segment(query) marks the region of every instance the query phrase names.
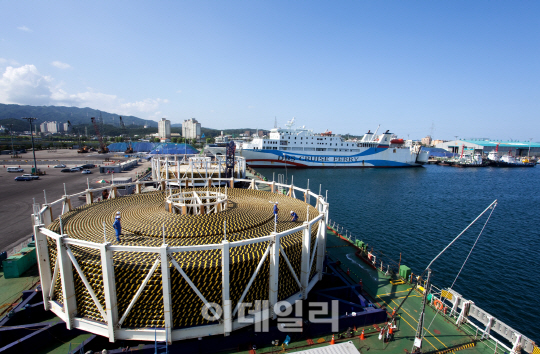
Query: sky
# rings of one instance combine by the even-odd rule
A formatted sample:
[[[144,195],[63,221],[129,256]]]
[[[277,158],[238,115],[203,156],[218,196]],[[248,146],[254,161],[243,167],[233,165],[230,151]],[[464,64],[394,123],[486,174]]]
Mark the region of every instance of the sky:
[[[430,134],[437,139],[472,138],[511,139],[540,141],[540,1],[465,0],[429,1],[318,1],[314,0],[186,1],[21,1],[0,1],[0,13],[4,14],[0,23],[0,104],[55,105],[85,107],[152,120],[166,117],[174,124],[193,117],[209,128],[273,128],[275,119],[281,128],[294,116],[296,124],[320,132],[329,130],[335,133],[361,135],[369,130],[390,131],[404,138],[418,139]]]

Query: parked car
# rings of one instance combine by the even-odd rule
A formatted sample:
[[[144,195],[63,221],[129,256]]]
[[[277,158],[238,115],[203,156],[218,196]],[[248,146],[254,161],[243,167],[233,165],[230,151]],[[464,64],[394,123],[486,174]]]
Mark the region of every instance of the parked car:
[[[7,170],[7,172],[24,172],[24,169],[23,169],[19,167],[8,167]]]
[[[72,168],[71,169],[72,172],[77,172],[81,170],[82,170],[82,168],[77,166]]]
[[[55,165],[54,168],[64,168],[67,166],[63,164],[57,164],[59,165]]]
[[[15,177],[15,180],[18,181],[29,181],[33,180],[33,178],[26,176],[19,176]]]
[[[92,172],[90,170],[86,169],[82,171],[82,174],[91,174]]]
[[[22,177],[30,177],[32,179],[39,179],[39,176],[37,175],[27,174],[23,174]]]
[[[62,172],[73,172],[72,169],[68,168],[65,168],[60,171]]]
[[[81,166],[82,168],[87,169],[96,167],[96,165],[92,164],[85,164]]]

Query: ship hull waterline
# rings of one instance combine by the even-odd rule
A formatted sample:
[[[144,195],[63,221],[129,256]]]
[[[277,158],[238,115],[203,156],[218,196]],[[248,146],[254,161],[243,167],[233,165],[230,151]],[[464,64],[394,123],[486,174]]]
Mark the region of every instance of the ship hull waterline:
[[[285,167],[290,168],[394,168],[421,167],[425,162],[417,162],[417,154],[411,153],[409,149],[371,148],[359,153],[346,155],[338,155],[332,152],[319,152],[315,155],[276,150],[243,150],[238,154],[246,158],[246,162],[250,167],[257,168]],[[426,163],[427,161],[427,151],[426,154]]]

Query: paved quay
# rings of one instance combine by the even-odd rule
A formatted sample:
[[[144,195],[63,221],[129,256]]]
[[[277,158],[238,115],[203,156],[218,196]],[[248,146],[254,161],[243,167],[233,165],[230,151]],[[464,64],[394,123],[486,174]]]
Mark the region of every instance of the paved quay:
[[[43,161],[48,160],[50,164],[41,164],[37,167],[47,174],[40,176],[40,180],[26,181],[15,181],[14,178],[25,173],[30,173],[33,166],[32,152],[28,152],[19,159],[10,159],[9,155],[0,155],[4,160],[9,159],[13,164],[2,164],[0,159],[0,194],[1,198],[0,209],[0,223],[3,229],[0,235],[0,251],[8,251],[30,236],[33,232],[31,224],[32,205],[35,197],[36,203],[44,204],[44,189],[49,203],[64,196],[64,182],[67,194],[73,194],[87,189],[87,180],[92,188],[102,187],[96,182],[102,179],[110,180],[112,175],[100,174],[98,167],[91,169],[92,174],[83,174],[79,172],[64,173],[60,172],[61,168],[53,168],[57,164],[62,163],[69,167],[79,166],[87,161],[96,165],[129,160],[122,155],[113,153],[105,154],[92,153],[78,154],[76,150],[61,149],[52,152],[46,151],[36,151],[36,159]],[[149,168],[151,163],[144,161],[134,169],[113,175],[117,177],[132,177],[134,181],[136,176]],[[17,165],[24,169],[24,172],[18,173],[7,172],[7,167]],[[72,204],[74,208],[82,205],[85,201],[73,197]],[[105,161],[108,157],[112,161]]]

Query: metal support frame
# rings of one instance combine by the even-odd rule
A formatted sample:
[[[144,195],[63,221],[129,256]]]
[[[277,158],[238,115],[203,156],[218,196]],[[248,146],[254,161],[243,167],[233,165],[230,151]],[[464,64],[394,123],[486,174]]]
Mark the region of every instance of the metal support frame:
[[[46,235],[40,232],[40,227],[43,227],[43,224],[39,225],[34,225],[34,231],[37,257],[42,291],[44,308],[46,311],[50,309],[48,298],[50,292],[53,287],[50,265],[50,261],[49,257],[47,239]]]
[[[96,295],[83,272],[78,263],[69,246],[70,245],[65,245],[67,254],[76,270],[80,277],[84,285],[102,317],[105,322],[106,320],[106,315],[104,310],[99,302]]]
[[[458,306],[459,306],[461,300],[461,296],[459,295],[455,295],[455,300],[449,315],[450,317],[454,315],[455,312],[457,315],[458,310]]]
[[[301,270],[300,279],[302,294],[302,299],[307,299],[307,292],[306,290],[308,285],[310,272],[311,240],[311,225],[307,222],[304,223],[305,228],[302,232],[302,242],[301,265]]]
[[[201,300],[202,301],[204,305],[209,305],[209,303],[204,296],[195,285],[183,270],[174,258],[171,255],[170,259],[173,265],[178,271],[192,289]],[[212,314],[217,317],[217,313],[215,311],[212,307],[208,307]]]
[[[66,245],[63,244],[63,240],[67,235],[62,235],[57,241],[57,253],[59,269],[61,276],[63,303],[63,309],[66,319],[66,326],[69,331],[73,328],[73,319],[76,313],[76,300],[74,282],[72,264],[67,253]]]
[[[481,340],[485,339],[489,339],[490,335],[490,331],[494,321],[494,319],[492,316],[488,316],[488,321],[481,337]]]
[[[261,258],[257,267],[244,290],[244,291],[241,296],[240,299],[233,312],[232,315],[233,316],[237,313],[240,307],[240,305],[244,300],[251,286],[260,270],[270,251],[272,245],[270,244],[269,244],[265,252]]]
[[[290,270],[290,271],[300,290],[302,290],[302,286],[301,282],[298,278],[293,267],[292,266],[285,252],[281,246],[280,244],[280,250],[281,254],[286,262],[287,265]]]
[[[514,343],[513,344],[512,351],[511,349],[511,354],[518,354],[518,348],[519,348],[522,337],[522,335],[520,334],[518,334]]]
[[[270,258],[269,281],[269,305],[271,312],[271,318],[276,320],[277,316],[274,310],[274,305],[278,302],[279,282],[279,262],[280,242],[280,238],[277,234],[273,233],[273,240],[270,245]]]
[[[151,278],[160,262],[159,256],[155,261],[151,269],[143,281],[143,282],[137,291],[137,292],[130,303],[128,307],[125,311],[118,323],[119,328],[123,323],[131,310],[142,293],[148,282]]]
[[[71,200],[70,200],[69,196],[65,195],[63,198],[62,213],[62,215],[72,210],[71,204]]]
[[[105,298],[106,310],[106,318],[109,341],[114,343],[115,339],[115,330],[118,320],[118,312],[116,291],[113,258],[112,251],[108,247],[110,243],[100,245],[100,250],[102,269],[103,283],[103,287]]]
[[[163,244],[160,248],[161,269],[162,275],[163,302],[164,317],[166,336],[166,338],[170,341],[169,344],[172,344],[172,329],[173,323],[172,308],[171,285],[169,262],[167,251],[167,245]]]
[[[230,332],[232,332],[232,318],[233,314],[231,313],[230,288],[230,279],[229,275],[230,265],[230,242],[226,240],[222,240],[222,297],[223,319],[223,331],[225,335],[229,335]]]
[[[243,301],[268,257],[270,263],[269,278],[269,298],[270,312],[267,308],[253,318],[258,321],[277,316],[272,311],[279,298],[279,272],[280,252],[300,290],[289,298],[280,300],[292,305],[299,295],[305,298],[310,290],[319,280],[319,276],[309,279],[314,262],[318,273],[322,274],[326,235],[325,226],[328,219],[328,204],[321,199],[317,204],[317,214],[312,216],[308,223],[280,233],[276,233],[260,238],[231,242],[224,240],[221,244],[175,247],[151,247],[112,245],[108,243],[96,243],[69,238],[65,235],[60,235],[43,227],[53,222],[52,206],[59,204],[63,206],[62,214],[71,209],[67,201],[71,198],[86,194],[89,190],[65,196],[49,205],[44,205],[40,212],[44,224],[35,225],[36,243],[43,289],[45,306],[65,321],[68,329],[77,328],[107,337],[112,342],[120,339],[137,340],[153,340],[157,334],[158,339],[168,341],[220,334],[226,335],[234,330],[250,325],[233,319],[233,307],[230,300],[230,248],[246,246],[253,243],[268,242],[267,248],[244,290]],[[173,318],[172,314],[170,260],[204,304],[208,302],[172,256],[176,253],[202,250],[220,250],[222,254],[222,303],[223,315],[217,324],[172,330]],[[152,267],[140,285],[123,314],[118,313],[113,252],[135,252],[156,253],[156,258]],[[147,328],[131,329],[122,326],[161,263],[165,328],[156,330]],[[97,300],[96,293],[89,284],[70,249],[70,245],[95,249],[100,251],[103,278],[104,306]],[[73,278],[73,267],[78,272],[98,310],[104,318],[104,322],[94,321],[77,317],[77,306]],[[281,237],[302,231],[302,254],[301,273],[296,274],[281,243]],[[48,238],[55,240],[57,251],[57,260],[52,271],[48,258]],[[63,304],[57,304],[52,298],[56,290],[53,285],[61,276],[61,289],[63,297]],[[319,227],[312,250],[311,229],[316,222]],[[312,194],[310,191],[294,187],[291,182],[289,194],[293,194],[296,189],[305,193],[306,199]],[[271,182],[255,180],[248,180],[256,190],[260,184],[269,186]],[[233,178],[220,178],[215,182],[228,184]],[[103,187],[92,191],[94,193],[112,187]],[[201,179],[187,178],[184,181],[193,181]],[[167,180],[160,178],[161,184],[166,184]],[[289,187],[280,183],[276,187]],[[208,308],[216,316],[214,309]],[[140,185],[139,181],[132,185]],[[177,175],[175,181],[180,181]]]

